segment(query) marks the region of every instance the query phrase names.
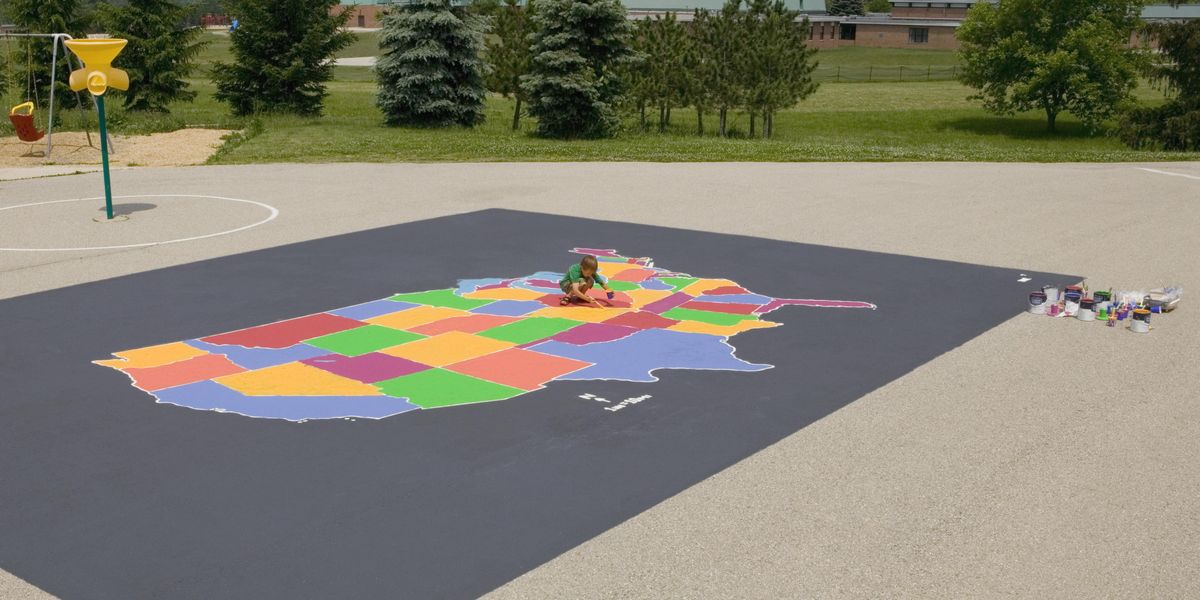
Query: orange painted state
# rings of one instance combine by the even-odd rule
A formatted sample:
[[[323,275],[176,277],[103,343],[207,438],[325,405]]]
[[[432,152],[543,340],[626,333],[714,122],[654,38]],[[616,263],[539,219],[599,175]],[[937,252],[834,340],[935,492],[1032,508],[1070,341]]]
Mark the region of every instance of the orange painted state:
[[[409,331],[423,335],[432,336],[452,331],[457,331],[467,333],[475,333],[510,323],[521,319],[515,317],[481,314],[467,316],[453,317],[432,322],[409,329]]]
[[[244,372],[243,368],[231,362],[223,355],[207,354],[196,357],[155,367],[123,369],[126,374],[133,378],[135,386],[148,392],[206,380],[217,377]]]
[[[592,363],[561,357],[548,355],[524,349],[512,348],[445,367],[449,370],[524,390],[534,390],[562,375],[592,366]]]

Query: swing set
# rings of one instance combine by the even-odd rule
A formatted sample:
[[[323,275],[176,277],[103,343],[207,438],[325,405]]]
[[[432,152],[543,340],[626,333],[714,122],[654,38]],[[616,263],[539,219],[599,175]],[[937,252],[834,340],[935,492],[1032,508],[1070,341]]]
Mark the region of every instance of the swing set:
[[[71,61],[72,54],[66,51],[66,41],[73,39],[71,35],[63,33],[17,33],[0,31],[0,38],[5,38],[8,42],[6,49],[10,63],[12,58],[11,45],[13,39],[28,38],[51,38],[52,48],[52,55],[49,96],[45,131],[39,130],[35,121],[35,113],[40,102],[38,87],[33,67],[33,49],[31,43],[27,45],[27,58],[24,101],[12,107],[9,111],[8,116],[19,140],[32,145],[44,139],[46,144],[45,156],[50,156],[53,149],[53,131],[55,108],[55,94],[57,67],[60,46],[64,47],[64,53],[68,58],[68,68],[72,68]],[[76,90],[75,95],[81,111],[86,115],[86,109],[83,104],[80,94]],[[85,131],[87,135],[88,145],[92,146],[90,127],[86,127],[87,120],[85,119]]]

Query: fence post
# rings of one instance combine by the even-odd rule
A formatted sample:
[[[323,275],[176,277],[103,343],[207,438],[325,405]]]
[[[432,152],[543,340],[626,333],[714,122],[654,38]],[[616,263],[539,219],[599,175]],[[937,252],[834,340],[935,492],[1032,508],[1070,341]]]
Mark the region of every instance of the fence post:
[[[904,66],[900,66],[899,69],[899,81],[903,83],[903,72]]]
[[[873,65],[870,65],[869,68],[868,82],[872,82],[873,80]]]
[[[840,77],[841,65],[837,66],[837,71],[835,81],[836,82],[840,83]]]
[[[931,69],[932,69],[931,65],[927,67],[927,82],[931,80]]]

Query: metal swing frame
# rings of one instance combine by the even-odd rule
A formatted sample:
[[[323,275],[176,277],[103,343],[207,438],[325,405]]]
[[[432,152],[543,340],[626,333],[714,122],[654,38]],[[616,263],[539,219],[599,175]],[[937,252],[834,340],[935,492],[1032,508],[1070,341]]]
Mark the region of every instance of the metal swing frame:
[[[53,145],[52,141],[55,105],[54,99],[55,89],[57,60],[59,47],[61,45],[68,61],[68,68],[72,68],[71,61],[73,55],[66,49],[65,41],[74,39],[71,35],[64,33],[21,33],[0,31],[0,38],[52,38],[52,58],[48,114],[46,132],[46,149],[45,156],[49,157],[52,153]],[[89,146],[91,139],[88,131]],[[84,66],[80,61],[79,68]]]

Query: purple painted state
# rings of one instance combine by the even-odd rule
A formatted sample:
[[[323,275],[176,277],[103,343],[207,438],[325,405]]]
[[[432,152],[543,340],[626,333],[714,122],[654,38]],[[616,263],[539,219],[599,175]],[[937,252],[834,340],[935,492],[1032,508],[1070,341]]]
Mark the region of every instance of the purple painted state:
[[[507,279],[493,284],[485,285],[477,287],[477,290],[484,290],[505,288],[510,287],[513,282],[518,281],[515,279]]]
[[[657,314],[660,314],[694,299],[692,296],[682,292],[677,292],[672,295],[644,306],[641,310]]]
[[[196,339],[185,341],[189,346],[216,354],[223,354],[233,363],[248,370],[254,370],[306,359],[327,354],[328,350],[318,348],[301,343],[287,348],[278,349],[262,348],[248,348],[236,345],[218,345]]]
[[[876,309],[875,305],[870,303],[858,301],[826,300],[814,299],[776,299],[754,311],[754,314],[763,314],[771,312],[783,306],[793,305],[814,307],[833,308],[863,308]]]
[[[635,328],[601,323],[586,323],[560,333],[550,338],[551,340],[575,345],[580,345],[607,342],[630,336],[640,330]]]
[[[383,299],[334,310],[326,312],[334,315],[359,320],[363,320],[412,308],[419,305],[413,303]]]
[[[345,377],[365,383],[373,383],[429,369],[429,366],[406,359],[376,352],[353,357],[348,357],[338,354],[332,354],[301,360],[302,363]]]
[[[593,366],[558,377],[559,380],[591,380],[604,379],[643,382],[658,381],[651,372],[656,369],[708,369],[752,372],[770,369],[771,365],[749,363],[734,356],[734,349],[717,336],[649,328],[615,341],[583,345],[574,345],[551,340],[530,348],[538,352],[594,363]]]
[[[158,401],[194,409],[235,413],[251,417],[279,419],[294,421],[351,417],[377,419],[384,418],[420,408],[403,399],[386,396],[248,396],[209,380],[157,391],[153,394]]]
[[[506,316],[522,316],[531,312],[545,308],[547,306],[539,301],[527,300],[499,300],[486,305],[468,311],[473,313]]]
[[[651,278],[638,283],[642,288],[652,290],[673,290],[674,286],[654,278]]]
[[[695,299],[698,301],[720,303],[736,303],[745,304],[766,305],[773,301],[773,298],[756,294],[727,294],[725,295],[703,295]]]
[[[561,288],[557,282],[541,279],[530,279],[525,281],[530,287],[559,290],[561,291]]]

